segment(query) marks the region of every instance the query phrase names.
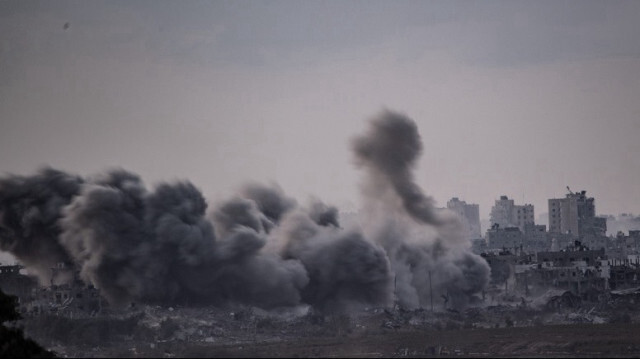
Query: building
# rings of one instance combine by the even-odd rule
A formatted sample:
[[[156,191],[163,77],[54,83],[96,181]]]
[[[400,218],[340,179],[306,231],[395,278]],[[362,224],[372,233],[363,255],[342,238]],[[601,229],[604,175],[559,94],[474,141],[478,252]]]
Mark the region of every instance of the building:
[[[519,266],[515,272],[515,287],[524,292],[528,293],[532,292],[539,293],[550,288],[565,289],[580,297],[592,300],[609,288],[609,266],[604,249],[592,250],[577,240],[574,244],[559,251],[548,251],[536,253],[536,264]]]
[[[447,208],[457,214],[461,220],[464,231],[465,238],[469,240],[474,240],[482,237],[481,232],[479,210],[479,204],[468,204],[464,201],[459,200],[456,196],[447,202]]]
[[[637,290],[640,285],[640,262],[637,258],[635,261],[629,260],[617,260],[613,259],[609,261],[610,265],[610,271],[609,286],[611,290],[617,290],[633,288]]]
[[[490,214],[491,222],[492,225],[497,224],[502,228],[513,227],[517,227],[523,232],[526,224],[534,224],[534,206],[530,204],[520,205],[515,205],[514,200],[510,199],[506,196],[501,196],[499,200],[496,200]]]
[[[526,224],[524,228],[523,237],[523,250],[528,253],[534,253],[538,252],[549,251],[551,247],[551,241],[546,230],[546,225]]]
[[[7,294],[17,296],[19,301],[21,301],[28,297],[33,289],[37,287],[37,283],[33,278],[21,273],[23,268],[21,265],[0,265],[0,290]]]
[[[625,260],[640,257],[640,231],[636,230],[629,230],[629,234],[627,235],[620,231],[615,237],[610,238],[607,248],[608,257],[612,259]]]
[[[488,249],[510,249],[515,251],[522,248],[524,243],[524,237],[519,228],[515,227],[500,228],[499,224],[494,224],[486,233],[486,241]]]
[[[576,193],[569,191],[565,198],[548,200],[549,210],[549,232],[554,233],[569,234],[575,237],[594,236],[604,236],[606,232],[606,218],[600,218],[595,216],[595,200],[586,196],[586,191]]]

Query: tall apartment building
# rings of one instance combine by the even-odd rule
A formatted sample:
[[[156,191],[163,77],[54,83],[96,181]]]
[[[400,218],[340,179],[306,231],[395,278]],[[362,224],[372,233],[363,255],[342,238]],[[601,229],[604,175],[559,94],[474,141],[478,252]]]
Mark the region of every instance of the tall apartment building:
[[[457,214],[460,218],[465,231],[465,237],[470,240],[482,238],[479,215],[479,204],[468,204],[464,201],[459,200],[456,196],[447,202],[447,208]]]
[[[528,224],[534,224],[534,206],[530,204],[520,205],[515,205],[514,200],[510,199],[506,196],[501,196],[499,200],[496,200],[490,214],[491,223],[492,225],[497,224],[502,228],[511,227],[517,227],[523,232],[525,227]]]
[[[569,234],[578,237],[590,235],[603,235],[606,231],[606,219],[595,217],[595,200],[586,196],[586,191],[575,193],[570,191],[565,198],[553,199],[548,199],[549,211],[549,232],[556,233]]]

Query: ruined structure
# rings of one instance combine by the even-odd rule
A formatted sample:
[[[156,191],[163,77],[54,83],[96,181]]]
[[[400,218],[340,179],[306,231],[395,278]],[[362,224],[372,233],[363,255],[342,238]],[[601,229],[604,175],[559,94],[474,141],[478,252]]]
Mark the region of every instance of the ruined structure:
[[[593,291],[600,292],[608,289],[609,270],[604,249],[592,250],[577,241],[572,245],[560,251],[537,252],[535,262],[520,268],[516,271],[516,286],[525,292],[546,290],[548,288],[554,288],[567,290],[579,296]]]

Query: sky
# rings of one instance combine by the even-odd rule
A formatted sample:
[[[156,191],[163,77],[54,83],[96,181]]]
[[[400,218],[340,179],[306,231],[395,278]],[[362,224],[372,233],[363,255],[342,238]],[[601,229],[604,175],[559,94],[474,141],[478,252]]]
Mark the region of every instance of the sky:
[[[312,195],[348,211],[360,207],[360,174],[354,166],[350,140],[365,130],[367,120],[386,109],[403,113],[416,121],[425,146],[415,174],[417,183],[443,208],[451,197],[479,204],[481,217],[486,219],[495,200],[505,194],[520,204],[534,203],[536,216],[547,211],[547,199],[565,197],[567,187],[595,197],[597,214],[640,213],[640,1],[187,1],[54,1],[0,0],[0,173],[29,175],[46,165],[88,177],[118,166],[139,173],[149,186],[165,181],[188,179],[201,189],[211,203],[228,198],[246,182],[276,183],[302,203]]]

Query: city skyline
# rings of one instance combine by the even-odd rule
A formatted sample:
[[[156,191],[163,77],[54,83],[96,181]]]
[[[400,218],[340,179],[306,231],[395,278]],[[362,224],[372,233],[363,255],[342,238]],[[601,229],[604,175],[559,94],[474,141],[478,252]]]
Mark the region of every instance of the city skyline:
[[[31,175],[43,164],[88,177],[116,166],[139,173],[148,184],[187,178],[200,188],[211,203],[219,202],[247,182],[277,183],[290,195],[303,202],[312,195],[345,209],[359,207],[358,175],[349,152],[351,138],[367,120],[386,107],[416,120],[424,145],[415,180],[443,208],[452,196],[480,206],[480,218],[488,218],[492,203],[502,195],[536,206],[536,217],[546,211],[548,198],[564,198],[567,186],[595,197],[597,214],[640,213],[640,177],[639,141],[640,43],[639,3],[631,1],[505,2],[304,2],[277,1],[260,3],[190,2],[36,2],[7,1],[0,3],[0,169],[5,173]]]

